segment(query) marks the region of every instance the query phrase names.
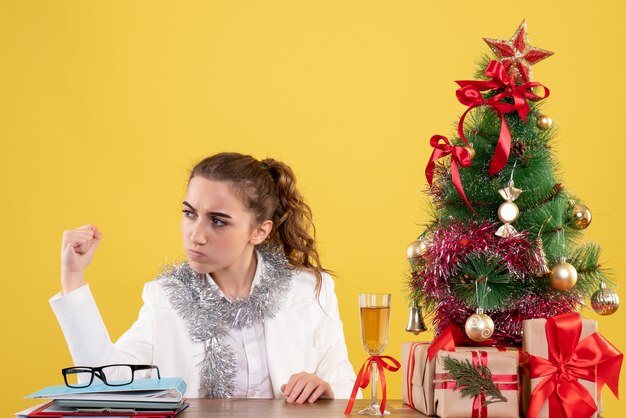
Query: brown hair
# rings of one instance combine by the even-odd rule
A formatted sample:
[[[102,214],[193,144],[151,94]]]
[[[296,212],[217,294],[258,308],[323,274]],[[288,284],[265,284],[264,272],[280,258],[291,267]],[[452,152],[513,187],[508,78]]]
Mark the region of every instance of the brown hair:
[[[268,239],[281,246],[290,264],[295,267],[312,269],[317,277],[316,291],[318,295],[321,287],[321,273],[326,271],[321,265],[316,247],[315,230],[312,220],[312,212],[297,189],[295,176],[290,167],[283,163],[270,158],[260,161],[251,156],[237,153],[220,153],[201,160],[192,170],[189,180],[197,175],[211,180],[229,182],[238,196],[259,222],[270,219],[274,224]]]

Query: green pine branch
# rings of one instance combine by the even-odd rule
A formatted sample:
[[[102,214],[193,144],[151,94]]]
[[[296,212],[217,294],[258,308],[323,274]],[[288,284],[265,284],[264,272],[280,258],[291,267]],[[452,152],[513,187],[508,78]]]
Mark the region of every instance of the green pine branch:
[[[478,307],[488,310],[505,308],[510,300],[523,294],[523,289],[516,285],[509,274],[505,263],[497,255],[481,252],[468,254],[462,262],[457,267],[457,274],[453,282],[452,287],[456,295],[468,305]]]
[[[484,75],[484,73],[485,69],[489,63],[491,61],[495,58],[488,54],[484,54],[481,58],[480,56],[478,63],[477,61],[476,69],[477,68],[474,74],[474,78],[476,79],[485,80],[489,78]]]
[[[482,390],[486,397],[485,405],[498,402],[506,402],[507,398],[503,396],[500,390],[492,379],[492,374],[489,368],[485,366],[474,366],[467,359],[463,361],[451,358],[450,356],[443,356],[443,366],[452,376],[456,382],[453,390],[460,390],[462,397],[474,397],[480,395]]]
[[[609,272],[600,265],[599,260],[601,253],[601,248],[596,242],[589,242],[579,246],[573,251],[569,262],[576,268],[578,275],[578,279],[575,290],[584,297],[589,297],[600,287],[600,283],[603,282],[610,286],[616,285],[609,276]]]

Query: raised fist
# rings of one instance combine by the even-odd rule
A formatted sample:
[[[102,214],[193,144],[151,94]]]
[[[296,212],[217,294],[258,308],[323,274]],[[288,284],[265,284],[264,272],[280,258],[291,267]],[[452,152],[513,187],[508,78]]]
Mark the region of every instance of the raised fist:
[[[61,254],[61,281],[63,294],[70,292],[84,284],[83,277],[84,270],[88,267],[92,260],[95,252],[103,236],[96,226],[90,225],[85,225],[75,229],[64,231],[63,236]]]

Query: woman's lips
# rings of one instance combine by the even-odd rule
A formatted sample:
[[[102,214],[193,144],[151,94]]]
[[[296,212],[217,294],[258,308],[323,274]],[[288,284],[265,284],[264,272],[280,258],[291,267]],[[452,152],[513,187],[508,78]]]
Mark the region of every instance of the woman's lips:
[[[200,252],[189,249],[188,252],[188,254],[189,258],[196,259],[201,259],[205,257],[205,254],[204,254]]]

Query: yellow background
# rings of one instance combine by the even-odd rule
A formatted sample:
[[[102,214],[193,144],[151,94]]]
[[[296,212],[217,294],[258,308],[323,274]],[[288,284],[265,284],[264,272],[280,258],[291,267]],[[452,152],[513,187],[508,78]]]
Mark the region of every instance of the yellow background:
[[[584,237],[601,242],[605,261],[620,282],[626,271],[623,240],[626,234],[624,172],[625,30],[623,1],[582,2],[356,1],[272,2],[178,1],[4,1],[0,2],[0,204],[1,281],[0,416],[8,416],[31,403],[21,397],[44,386],[62,383],[59,369],[72,363],[47,299],[59,290],[59,249],[63,230],[94,222],[104,233],[104,240],[87,275],[114,340],[133,322],[139,309],[141,286],[158,272],[161,265],[182,255],[179,233],[180,206],[188,170],[199,158],[226,149],[289,162],[298,176],[300,188],[314,211],[323,264],[337,272],[337,290],[351,360],[357,370],[366,356],[359,341],[358,292],[389,292],[393,294],[390,342],[386,353],[400,358],[400,342],[417,339],[403,331],[407,317],[405,247],[418,235],[427,219],[424,168],[430,152],[428,140],[435,133],[453,135],[453,123],[465,108],[456,101],[454,80],[472,78],[477,60],[488,50],[481,37],[508,38],[526,17],[532,44],[558,53],[535,66],[534,77],[553,91],[544,108],[560,126],[556,146],[565,185],[583,199],[593,211],[594,221]],[[600,331],[621,349],[626,348],[626,334],[620,330],[626,308],[600,322]],[[605,390],[606,417],[620,416],[618,402]],[[400,373],[389,375],[389,398],[400,398]],[[601,319],[589,309],[587,317]]]

